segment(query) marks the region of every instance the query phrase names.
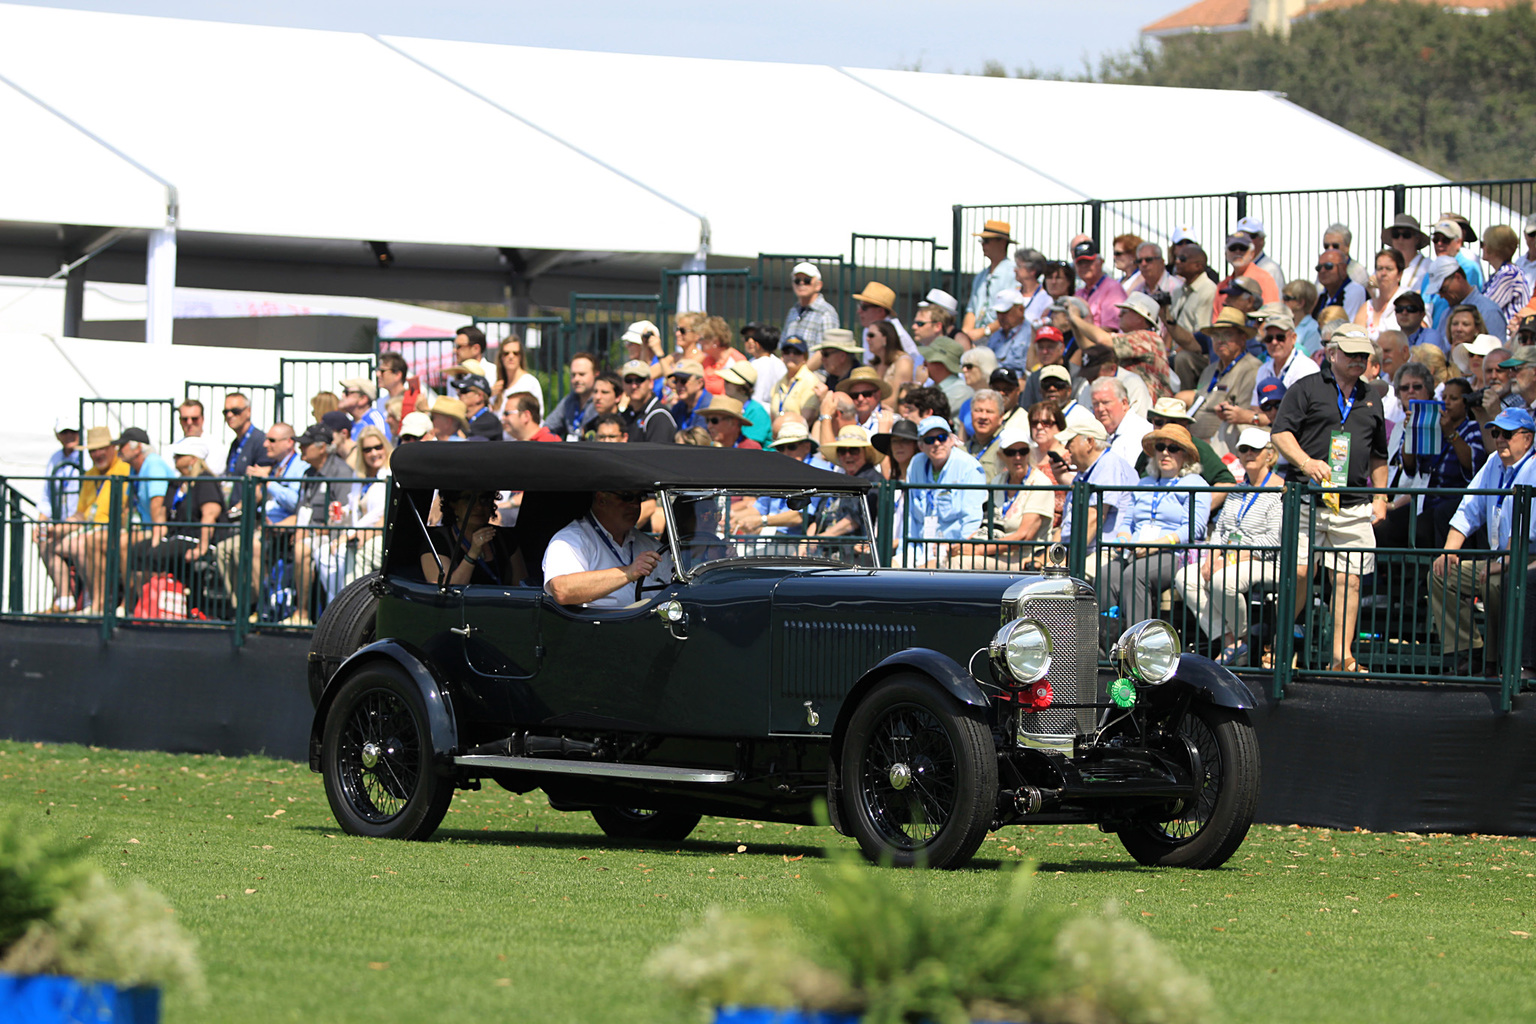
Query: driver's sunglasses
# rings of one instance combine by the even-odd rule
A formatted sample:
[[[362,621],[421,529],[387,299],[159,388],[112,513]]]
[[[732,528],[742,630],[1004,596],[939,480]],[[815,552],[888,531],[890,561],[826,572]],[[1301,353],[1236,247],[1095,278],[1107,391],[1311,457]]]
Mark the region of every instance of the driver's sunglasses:
[[[621,502],[626,503],[640,503],[645,497],[645,492],[631,491],[623,491],[621,492],[613,492],[615,497]]]
[[[1315,272],[1322,272],[1326,270],[1332,270],[1338,267],[1338,263],[1320,263],[1315,266]]]
[[[1026,458],[1030,453],[1030,449],[1025,446],[1020,448],[1012,448],[1004,451],[1003,454],[1010,458]]]
[[[1183,449],[1181,446],[1164,442],[1159,442],[1154,445],[1154,450],[1158,453],[1183,453]]]
[[[1135,261],[1139,264],[1148,264],[1157,262],[1162,258],[1154,256],[1149,256],[1145,257],[1138,257]]]
[[[420,441],[421,437],[418,435],[406,435],[402,434],[399,438],[399,442],[401,445]]]
[[[1424,311],[1419,308],[1414,306],[1398,305],[1394,305],[1394,313],[1399,316],[1407,315],[1411,315]]]
[[[921,438],[921,443],[925,445],[930,445],[941,444],[947,441],[951,435],[947,432],[935,432]]]
[[[1228,245],[1225,250],[1230,253],[1247,253],[1251,247],[1246,245]]]
[[[1488,428],[1488,433],[1491,438],[1495,440],[1502,440],[1508,438],[1513,438],[1515,431],[1509,431],[1499,427],[1492,426]]]
[[[233,415],[241,414],[247,411],[249,407],[245,406],[243,407],[227,407],[223,410],[223,414],[226,418]]]
[[[709,417],[705,417],[705,422],[710,425],[716,425],[727,422],[734,422],[734,418],[730,417],[716,416],[711,416]]]
[[[1342,247],[1341,243],[1324,243],[1323,248],[1327,250],[1336,250],[1341,251]]]

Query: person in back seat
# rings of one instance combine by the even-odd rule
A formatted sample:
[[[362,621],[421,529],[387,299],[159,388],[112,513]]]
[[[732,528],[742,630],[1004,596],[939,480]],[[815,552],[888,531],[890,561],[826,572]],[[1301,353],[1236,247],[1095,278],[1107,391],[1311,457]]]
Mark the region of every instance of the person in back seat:
[[[440,525],[428,528],[434,550],[426,550],[421,557],[422,570],[426,581],[453,585],[476,584],[517,586],[528,574],[520,549],[514,546],[509,550],[505,536],[492,522],[496,514],[496,491],[462,491],[442,493],[440,503],[442,519]]]

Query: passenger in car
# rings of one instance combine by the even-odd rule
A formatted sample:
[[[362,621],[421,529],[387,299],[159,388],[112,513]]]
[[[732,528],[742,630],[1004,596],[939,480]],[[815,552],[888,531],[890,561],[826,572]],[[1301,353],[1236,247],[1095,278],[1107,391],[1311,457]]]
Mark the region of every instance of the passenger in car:
[[[672,579],[671,559],[653,538],[636,530],[644,494],[638,491],[599,491],[594,494],[591,510],[557,532],[546,547],[542,564],[545,591],[562,605],[580,605],[593,608],[617,608],[641,599],[642,586],[663,586]]]
[[[420,556],[422,569],[426,581],[450,585],[478,584],[516,586],[529,575],[521,552],[516,546],[509,550],[504,536],[493,523],[497,512],[497,493],[493,491],[442,492],[439,502],[441,513],[440,525],[428,527],[432,546]]]

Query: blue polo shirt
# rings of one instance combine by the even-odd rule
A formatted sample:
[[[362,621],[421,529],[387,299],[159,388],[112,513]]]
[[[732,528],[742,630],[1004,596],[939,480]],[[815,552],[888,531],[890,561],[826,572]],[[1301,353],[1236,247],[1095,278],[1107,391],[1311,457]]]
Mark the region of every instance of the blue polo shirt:
[[[141,522],[152,522],[151,502],[154,497],[164,498],[178,475],[175,469],[156,453],[147,453],[139,468],[130,471],[132,500]]]

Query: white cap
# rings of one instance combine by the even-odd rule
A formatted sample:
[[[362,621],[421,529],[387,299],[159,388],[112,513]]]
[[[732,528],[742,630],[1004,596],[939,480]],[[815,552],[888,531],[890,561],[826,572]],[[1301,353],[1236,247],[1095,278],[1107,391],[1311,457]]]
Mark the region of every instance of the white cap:
[[[997,441],[997,451],[1004,452],[1021,443],[1031,448],[1033,444],[1028,431],[1022,428],[1010,426],[1002,432]]]
[[[1432,236],[1439,234],[1452,241],[1457,241],[1463,238],[1461,225],[1450,218],[1442,218],[1433,225],[1428,233]]]
[[[958,314],[958,301],[953,295],[941,289],[934,288],[927,293],[924,299],[925,303],[938,306],[943,308],[953,315]]]
[[[803,274],[811,277],[815,279],[821,279],[821,274],[818,267],[810,262],[803,261],[796,264],[792,269],[791,276]]]
[[[1251,235],[1260,235],[1265,234],[1265,230],[1263,222],[1257,218],[1249,216],[1245,216],[1237,221],[1236,230],[1248,233]]]
[[[1016,288],[1010,288],[1000,291],[995,297],[991,305],[992,310],[996,312],[1003,312],[1024,304],[1026,300],[1021,291]]]
[[[173,458],[185,455],[189,455],[205,462],[209,455],[209,448],[207,442],[202,437],[184,437],[172,446],[170,454]]]
[[[1187,226],[1181,225],[1175,228],[1171,236],[1171,244],[1179,244],[1186,241],[1193,242],[1197,240],[1191,229]]]
[[[1271,435],[1269,431],[1253,426],[1243,428],[1236,441],[1239,446],[1247,446],[1255,448],[1263,448],[1271,443]]]
[[[1107,441],[1108,435],[1103,425],[1094,418],[1090,417],[1082,420],[1069,419],[1067,428],[1056,435],[1056,440],[1064,445],[1077,436],[1085,436],[1100,442]]]
[[[53,426],[53,432],[55,435],[67,431],[78,433],[80,432],[79,428],[74,419],[67,420],[61,417],[55,419]]]
[[[404,417],[401,424],[400,435],[406,435],[420,437],[424,437],[432,433],[432,423],[430,415],[426,412],[417,410]]]
[[[1102,426],[1089,410],[1078,404],[1073,407],[1070,412],[1064,414],[1069,429],[1077,429],[1081,432],[1087,432],[1079,429],[1086,427],[1090,432],[1094,425],[1103,430]]]
[[[654,323],[648,320],[641,320],[631,324],[623,334],[622,342],[632,344],[643,344],[646,335],[659,335],[660,331]]]

